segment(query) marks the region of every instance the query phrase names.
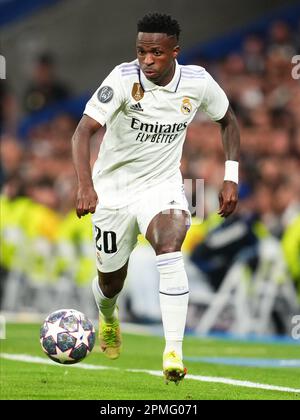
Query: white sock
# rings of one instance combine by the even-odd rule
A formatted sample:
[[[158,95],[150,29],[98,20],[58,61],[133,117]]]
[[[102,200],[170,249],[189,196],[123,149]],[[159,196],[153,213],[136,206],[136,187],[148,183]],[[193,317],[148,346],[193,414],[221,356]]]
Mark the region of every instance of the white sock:
[[[116,308],[116,302],[119,295],[119,293],[113,297],[111,298],[106,297],[103,293],[101,289],[99,284],[98,277],[95,277],[92,283],[92,288],[94,296],[99,312],[101,312],[104,318],[105,322],[109,323],[113,322],[116,318],[115,310]]]
[[[184,334],[188,304],[188,298],[189,294],[188,287],[188,281],[184,266],[183,257],[181,252],[171,252],[173,253],[162,254],[157,256],[157,267],[160,273],[160,303],[164,332],[166,343],[164,354],[170,351],[175,350],[178,355],[182,358],[182,345]]]

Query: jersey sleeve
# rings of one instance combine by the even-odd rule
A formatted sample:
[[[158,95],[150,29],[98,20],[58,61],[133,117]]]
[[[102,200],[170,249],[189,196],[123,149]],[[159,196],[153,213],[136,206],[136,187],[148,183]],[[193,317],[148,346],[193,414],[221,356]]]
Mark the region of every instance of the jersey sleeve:
[[[107,122],[114,114],[120,107],[124,101],[125,97],[124,91],[120,77],[119,71],[116,67],[106,78],[101,85],[95,92],[91,98],[87,103],[85,108],[84,113],[98,122],[103,126],[104,126]]]
[[[214,80],[210,74],[206,72],[207,78],[207,83],[206,88],[201,104],[199,108],[201,110],[209,116],[212,121],[217,121],[224,117],[229,105],[228,99],[225,93],[218,83]]]

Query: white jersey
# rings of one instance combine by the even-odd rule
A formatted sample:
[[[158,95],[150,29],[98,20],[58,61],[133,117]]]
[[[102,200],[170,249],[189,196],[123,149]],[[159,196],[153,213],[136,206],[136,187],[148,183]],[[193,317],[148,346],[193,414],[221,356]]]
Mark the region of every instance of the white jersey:
[[[213,120],[217,121],[224,116],[228,108],[228,100],[223,90],[203,67],[192,65],[184,66],[177,63],[173,79],[165,86],[156,85],[147,79],[139,67],[138,60],[116,66],[87,103],[84,113],[106,127],[106,132],[101,145],[98,158],[93,169],[93,181],[100,200],[104,207],[121,208],[133,202],[141,191],[166,181],[177,183],[182,183],[182,177],[180,171],[180,161],[188,124],[192,121],[197,111],[202,110]]]

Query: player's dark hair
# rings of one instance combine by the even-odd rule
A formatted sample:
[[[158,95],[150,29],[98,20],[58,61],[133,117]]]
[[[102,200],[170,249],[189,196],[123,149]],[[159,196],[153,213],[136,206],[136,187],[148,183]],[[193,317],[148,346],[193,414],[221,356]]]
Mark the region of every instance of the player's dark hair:
[[[178,22],[170,16],[165,14],[154,13],[150,13],[146,15],[139,21],[138,20],[137,27],[138,32],[155,33],[164,33],[170,36],[175,36],[178,41],[181,30]]]

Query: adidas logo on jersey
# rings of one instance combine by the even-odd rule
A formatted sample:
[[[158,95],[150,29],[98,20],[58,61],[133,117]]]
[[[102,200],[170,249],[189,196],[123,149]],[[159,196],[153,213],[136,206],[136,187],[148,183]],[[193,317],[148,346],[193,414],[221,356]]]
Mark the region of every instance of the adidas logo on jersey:
[[[130,109],[137,111],[144,111],[139,101],[138,103],[130,106]]]

